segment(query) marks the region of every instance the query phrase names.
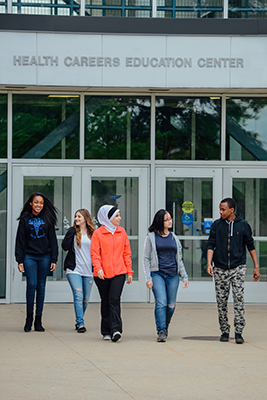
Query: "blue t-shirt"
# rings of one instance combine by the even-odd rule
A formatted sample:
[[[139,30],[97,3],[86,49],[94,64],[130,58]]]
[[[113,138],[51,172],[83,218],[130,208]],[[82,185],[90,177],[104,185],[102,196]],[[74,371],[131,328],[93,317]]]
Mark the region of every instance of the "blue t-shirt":
[[[159,270],[171,276],[177,276],[177,264],[176,259],[177,247],[175,239],[171,233],[166,237],[162,237],[157,231],[155,235],[156,248],[158,257],[159,266]]]

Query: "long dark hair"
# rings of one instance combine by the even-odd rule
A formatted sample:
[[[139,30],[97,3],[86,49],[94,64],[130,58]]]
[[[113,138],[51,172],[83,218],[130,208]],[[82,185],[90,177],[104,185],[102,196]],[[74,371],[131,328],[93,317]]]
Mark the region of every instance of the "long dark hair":
[[[167,212],[168,213],[171,215],[168,210],[163,209],[159,209],[154,216],[153,222],[152,223],[150,227],[148,228],[149,232],[158,232],[162,234],[164,233],[164,218]]]
[[[46,196],[39,192],[37,192],[32,194],[24,205],[22,210],[18,219],[19,220],[27,216],[32,214],[32,208],[31,204],[34,198],[34,197],[39,196],[43,198],[44,203],[43,210],[42,209],[44,219],[48,226],[55,226],[57,223],[57,215],[58,210]]]
[[[87,236],[88,236],[90,240],[95,229],[95,227],[91,216],[88,210],[86,209],[78,209],[75,213],[75,217],[78,211],[84,218],[86,223],[87,232]],[[73,225],[75,227],[76,231],[76,239],[77,245],[80,249],[81,247],[81,232],[80,227],[75,224],[75,221]]]

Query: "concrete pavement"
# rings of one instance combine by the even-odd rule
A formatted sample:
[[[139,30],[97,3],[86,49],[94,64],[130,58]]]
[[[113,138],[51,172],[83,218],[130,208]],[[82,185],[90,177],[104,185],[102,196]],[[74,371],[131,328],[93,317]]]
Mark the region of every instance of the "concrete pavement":
[[[36,400],[63,399],[96,400],[108,399],[112,400],[175,399],[189,400],[246,399],[266,400],[267,396],[267,305],[246,305],[246,317],[247,325],[244,331],[245,344],[237,345],[233,339],[226,343],[219,342],[219,335],[216,304],[178,303],[169,332],[169,337],[166,343],[156,343],[156,338],[153,312],[154,304],[138,303],[122,303],[122,314],[124,325],[124,332],[121,340],[116,343],[102,341],[99,330],[99,304],[90,303],[88,308],[85,321],[88,332],[79,335],[74,329],[74,313],[72,304],[45,304],[43,323],[46,329],[44,333],[36,332],[24,333],[25,304],[0,305],[0,347],[1,351],[0,382],[0,400]],[[229,307],[230,322],[233,327],[233,313],[231,303]],[[235,336],[232,329],[231,337]]]

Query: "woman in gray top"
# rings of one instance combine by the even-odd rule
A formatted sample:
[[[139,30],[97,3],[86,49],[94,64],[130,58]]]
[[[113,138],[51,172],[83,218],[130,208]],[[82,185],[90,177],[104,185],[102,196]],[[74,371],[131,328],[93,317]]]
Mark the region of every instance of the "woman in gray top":
[[[182,258],[181,247],[180,241],[174,233],[169,231],[172,227],[172,218],[169,212],[163,209],[159,209],[155,215],[152,224],[149,228],[149,232],[145,240],[144,250],[143,265],[147,288],[152,289],[155,299],[155,319],[157,331],[157,342],[165,342],[168,335],[168,328],[176,306],[176,300],[179,282],[179,274],[183,277],[184,288],[187,288],[189,284],[187,275]]]

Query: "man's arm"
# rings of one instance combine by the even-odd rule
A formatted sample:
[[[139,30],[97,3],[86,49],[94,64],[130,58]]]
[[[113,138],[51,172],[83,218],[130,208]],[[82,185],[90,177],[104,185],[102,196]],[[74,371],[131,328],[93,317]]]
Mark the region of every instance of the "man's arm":
[[[254,268],[253,275],[254,281],[257,281],[258,280],[260,276],[259,265],[257,259],[256,250],[254,249],[255,250],[251,250],[250,253],[252,259],[254,264]]]
[[[214,276],[212,264],[211,264],[214,252],[213,250],[209,249],[207,251],[207,272],[210,276]]]

